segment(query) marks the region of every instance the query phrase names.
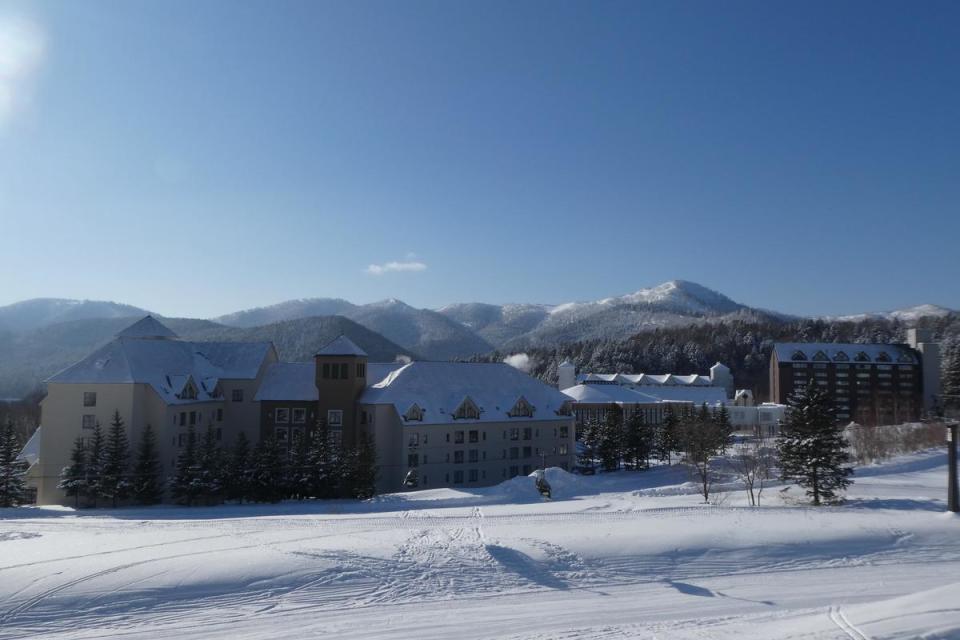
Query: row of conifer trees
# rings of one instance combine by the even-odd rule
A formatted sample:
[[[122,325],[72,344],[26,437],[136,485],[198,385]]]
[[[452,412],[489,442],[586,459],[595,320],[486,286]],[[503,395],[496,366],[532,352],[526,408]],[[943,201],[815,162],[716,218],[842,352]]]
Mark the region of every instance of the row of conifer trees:
[[[77,438],[72,449],[70,464],[62,470],[58,486],[80,506],[118,505],[129,501],[144,505],[159,503],[167,490],[176,502],[187,505],[216,504],[226,501],[276,502],[284,499],[333,498],[368,498],[374,495],[377,471],[374,441],[365,434],[360,434],[356,446],[343,446],[321,422],[315,430],[297,436],[288,449],[274,438],[264,438],[253,446],[241,431],[229,448],[222,447],[216,429],[211,425],[198,435],[191,426],[179,453],[173,477],[164,477],[155,431],[147,424],[132,456],[123,419],[116,411],[106,432],[97,423],[88,439]]]

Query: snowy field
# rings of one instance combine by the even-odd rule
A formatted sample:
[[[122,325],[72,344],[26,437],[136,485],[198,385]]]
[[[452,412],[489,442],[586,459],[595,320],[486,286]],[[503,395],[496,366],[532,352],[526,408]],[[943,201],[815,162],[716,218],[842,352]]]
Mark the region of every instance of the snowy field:
[[[745,507],[743,492],[730,492],[723,506],[703,506],[680,468],[583,478],[553,473],[555,501],[541,502],[528,478],[477,491],[439,490],[384,496],[366,504],[340,503],[72,512],[68,509],[0,510],[0,638],[422,638],[649,638],[653,639],[960,638],[960,520],[945,513],[946,454],[929,452],[859,469],[846,506],[815,509],[791,504],[796,490],[767,489],[761,509]]]

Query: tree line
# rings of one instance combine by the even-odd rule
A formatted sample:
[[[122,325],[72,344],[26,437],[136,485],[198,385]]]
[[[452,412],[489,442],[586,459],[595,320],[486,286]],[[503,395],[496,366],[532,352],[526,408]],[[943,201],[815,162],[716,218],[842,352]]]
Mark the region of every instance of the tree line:
[[[374,496],[377,473],[375,445],[369,434],[359,434],[356,446],[344,446],[320,420],[314,430],[297,435],[288,449],[273,437],[263,438],[253,446],[241,431],[229,447],[222,447],[216,430],[211,424],[200,434],[190,427],[177,457],[175,474],[168,478],[163,475],[156,435],[151,425],[146,425],[135,451],[131,452],[123,419],[116,411],[106,432],[96,423],[89,438],[78,437],[74,443],[69,464],[61,471],[58,487],[74,500],[75,507],[109,504],[114,507],[128,501],[142,505],[159,504],[167,490],[175,502],[185,505],[212,505],[226,502],[277,502],[285,499],[332,498],[368,498]]]

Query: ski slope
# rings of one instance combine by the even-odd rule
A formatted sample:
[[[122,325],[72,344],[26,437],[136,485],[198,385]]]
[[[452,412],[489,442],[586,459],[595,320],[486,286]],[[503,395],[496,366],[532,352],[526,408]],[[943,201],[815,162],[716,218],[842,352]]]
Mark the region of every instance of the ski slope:
[[[846,506],[815,509],[796,505],[797,489],[767,488],[762,508],[745,507],[742,492],[730,491],[719,506],[703,505],[680,467],[585,478],[551,473],[556,500],[543,503],[528,479],[517,479],[493,488],[466,491],[436,490],[385,496],[363,504],[341,502],[194,508],[169,507],[74,512],[65,508],[0,510],[0,638],[469,638],[834,639],[960,638],[960,519],[944,513],[946,462],[943,452],[926,452],[859,470]]]

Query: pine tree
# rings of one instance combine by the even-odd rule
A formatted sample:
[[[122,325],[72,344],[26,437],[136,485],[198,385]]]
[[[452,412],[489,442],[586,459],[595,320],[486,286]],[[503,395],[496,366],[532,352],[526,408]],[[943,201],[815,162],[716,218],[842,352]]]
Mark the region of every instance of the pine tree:
[[[25,498],[25,488],[24,477],[27,466],[25,462],[17,459],[20,452],[20,445],[14,427],[12,419],[8,417],[4,426],[0,432],[0,507],[10,507],[22,504]]]
[[[625,457],[631,461],[635,469],[645,468],[649,467],[649,457],[654,447],[655,432],[652,426],[646,422],[642,409],[634,411],[627,423],[624,436],[624,445]]]
[[[729,413],[726,407],[725,403],[721,403],[719,409],[715,410],[712,417],[714,423],[717,427],[719,431],[718,435],[723,437],[723,443],[721,449],[721,453],[726,453],[727,447],[731,445],[734,429],[731,422]]]
[[[192,506],[201,492],[200,484],[198,476],[197,457],[197,444],[194,428],[190,426],[187,434],[186,445],[182,448],[178,457],[176,474],[171,485],[171,494],[179,503]]]
[[[163,491],[160,476],[161,468],[156,437],[151,425],[147,424],[145,428],[138,448],[131,485],[131,493],[138,504],[147,505],[156,504],[162,499]]]
[[[672,453],[680,449],[680,417],[674,409],[669,403],[665,409],[662,423],[657,431],[655,443],[655,447],[658,459],[660,460],[667,459],[668,465],[672,463]]]
[[[215,429],[211,423],[205,431],[197,451],[196,478],[197,492],[208,505],[217,502],[222,494],[223,482],[223,472],[222,453],[216,437]]]
[[[580,440],[579,463],[582,468],[594,469],[597,461],[599,443],[602,436],[602,425],[596,418],[587,418],[580,428]]]
[[[92,499],[92,506],[96,508],[100,498],[105,497],[104,488],[104,470],[106,454],[106,442],[99,422],[96,422],[87,455],[86,468],[87,490],[86,494],[88,499]]]
[[[618,469],[620,465],[623,436],[623,410],[617,404],[611,404],[607,407],[605,420],[602,424],[597,452],[605,471],[612,471]]]
[[[323,420],[318,420],[316,429],[310,439],[310,447],[307,466],[306,483],[307,489],[310,495],[320,498],[331,498],[337,494],[337,484],[335,475],[336,461],[336,447]]]
[[[279,445],[275,439],[271,437],[262,439],[253,450],[250,474],[250,498],[259,502],[278,502],[284,498],[284,488],[282,484],[282,469],[283,459]]]
[[[378,473],[375,442],[372,434],[363,432],[359,434],[351,480],[352,490],[352,497],[359,499],[368,499],[376,495],[376,482]]]
[[[301,500],[316,495],[312,492],[311,481],[310,456],[312,446],[312,437],[310,432],[294,432],[288,468],[286,475],[291,496]]]
[[[225,498],[232,500],[236,500],[242,503],[244,499],[249,497],[250,449],[249,442],[244,432],[240,431],[230,451],[224,476],[225,488]]]
[[[949,411],[951,416],[960,409],[960,343],[956,343],[950,348],[946,350],[944,361],[942,378],[943,408]]]
[[[815,505],[836,500],[838,492],[845,490],[852,482],[849,477],[854,472],[848,465],[850,458],[842,429],[836,425],[833,410],[833,404],[825,390],[811,380],[806,387],[795,393],[789,400],[786,420],[777,442],[782,479],[795,482],[806,489],[806,493]]]
[[[112,500],[112,506],[116,508],[119,500],[129,496],[131,484],[127,475],[127,469],[129,462],[129,446],[124,423],[118,411],[115,411],[106,437],[102,470],[101,495]]]
[[[57,487],[64,491],[67,496],[75,498],[75,507],[79,509],[81,496],[85,496],[88,488],[88,482],[87,453],[83,437],[77,437],[71,452],[71,463],[61,471]]]

